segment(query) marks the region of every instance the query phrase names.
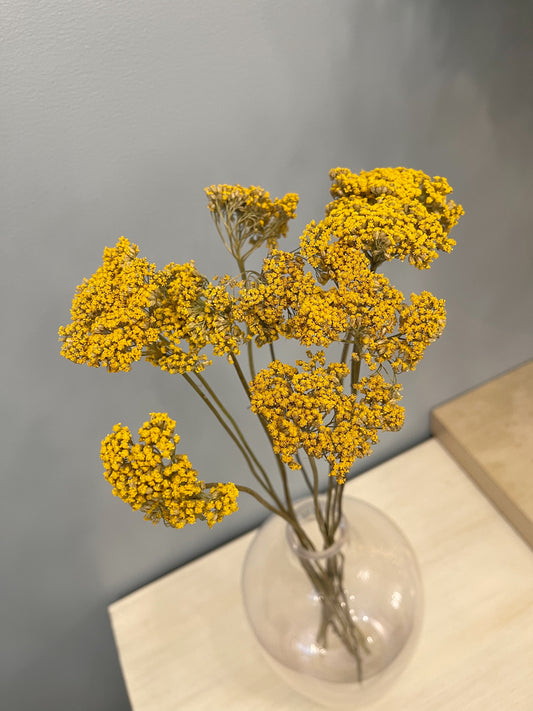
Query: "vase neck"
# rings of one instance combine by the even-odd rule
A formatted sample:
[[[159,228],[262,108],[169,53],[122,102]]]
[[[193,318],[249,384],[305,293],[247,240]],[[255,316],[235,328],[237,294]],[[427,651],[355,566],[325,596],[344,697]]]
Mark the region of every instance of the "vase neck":
[[[302,559],[318,561],[325,561],[335,556],[346,545],[348,538],[348,531],[346,519],[342,515],[334,535],[333,544],[328,542],[317,521],[314,499],[310,498],[297,503],[294,509],[299,526],[304,532],[312,545],[304,544],[292,525],[288,523],[286,527],[286,536],[289,547],[295,556]],[[319,506],[322,515],[325,507],[325,497],[319,497]]]

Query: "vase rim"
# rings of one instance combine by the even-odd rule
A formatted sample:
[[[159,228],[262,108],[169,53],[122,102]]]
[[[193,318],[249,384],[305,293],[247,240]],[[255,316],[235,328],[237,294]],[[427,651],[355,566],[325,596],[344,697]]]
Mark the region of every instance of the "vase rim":
[[[330,558],[337,554],[345,544],[348,538],[348,532],[345,518],[342,514],[335,536],[334,543],[326,548],[318,550],[310,550],[302,545],[290,523],[286,523],[286,539],[291,550],[297,557],[309,560],[318,560]],[[295,504],[294,509],[298,519],[301,522],[311,521],[316,522],[315,510],[315,506],[313,497],[306,497]],[[325,494],[318,497],[319,503],[324,503],[326,499]]]

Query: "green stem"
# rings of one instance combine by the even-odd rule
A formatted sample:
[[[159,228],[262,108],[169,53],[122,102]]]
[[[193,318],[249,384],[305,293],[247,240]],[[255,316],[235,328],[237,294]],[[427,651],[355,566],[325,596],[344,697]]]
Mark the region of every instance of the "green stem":
[[[243,456],[252,474],[262,487],[266,489],[269,494],[272,495],[269,489],[266,487],[261,478],[255,470],[252,460],[234,433],[223,419],[218,411],[205,394],[188,374],[189,373],[183,373],[184,377],[189,384],[201,398],[218,420],[226,432],[234,442]]]
[[[253,344],[251,340],[247,340],[247,349],[248,365],[251,377],[251,379],[254,379],[256,375],[253,354]]]
[[[351,384],[352,388],[359,380],[361,361],[360,353],[358,345],[355,341],[352,350],[351,375]],[[357,358],[352,357],[357,353]]]
[[[264,418],[260,415],[257,416],[269,441],[273,451],[282,482],[287,510],[292,518],[294,529],[301,541],[305,540],[309,543],[311,543],[309,539],[299,525],[295,514],[288,482],[286,470],[285,466],[279,454],[275,453],[273,447],[273,441]],[[250,389],[236,356],[232,355],[232,361],[240,381],[250,401],[251,397]]]
[[[285,520],[292,525],[292,521],[288,515],[283,509],[274,507],[259,494],[254,490],[244,485],[240,484],[234,484],[240,492],[245,493],[251,496],[256,499],[259,503],[267,509],[274,514],[279,516]],[[213,484],[207,484],[204,486],[213,486]]]
[[[333,529],[332,510],[333,499],[334,489],[334,477],[330,476],[328,478],[328,487],[326,507],[326,516],[328,531],[331,535]]]
[[[247,346],[247,351],[248,363],[251,379],[255,378],[256,374],[255,369],[253,353],[253,344],[251,338],[248,339],[246,346]],[[244,259],[239,256],[241,255],[235,254],[235,258],[237,262],[240,273],[243,280],[246,280],[246,274],[245,263]],[[249,327],[247,327],[247,333],[249,337],[250,337],[250,331]]]
[[[273,342],[269,342],[269,348],[272,361],[276,361],[277,360],[275,354]]]
[[[215,225],[215,227],[225,247],[229,253],[233,256],[233,252],[231,246],[227,243],[225,238],[220,228],[219,223],[219,218],[218,216],[214,216],[213,221]]]
[[[342,500],[345,488],[345,483],[337,485],[336,494],[335,518],[334,522],[334,526],[335,532],[339,525],[342,517]]]
[[[280,457],[280,455],[274,452],[277,464],[283,484],[288,507],[291,512],[293,512],[292,502],[288,488],[285,466]],[[238,375],[240,381],[250,401],[251,401],[251,396],[250,389],[238,361],[236,357],[232,355],[232,361]],[[273,441],[264,418],[258,414],[258,418],[272,447],[273,445]]]
[[[326,635],[328,627],[331,626],[355,660],[358,680],[362,682],[362,668],[361,649],[370,652],[365,638],[351,617],[350,608],[343,586],[344,571],[343,566],[343,554],[337,553],[334,561],[329,561],[325,569],[317,561],[313,562],[300,558],[300,563],[307,574],[316,591],[319,593],[322,604],[322,617],[317,636],[317,641],[322,647],[327,645]]]
[[[300,465],[303,477],[311,495],[313,494],[314,487],[304,466],[298,451],[295,456],[297,461]]]
[[[230,252],[235,259],[238,260],[240,255],[239,254],[239,240],[235,238],[234,231],[230,221],[223,219],[223,224],[230,241]]]
[[[235,355],[232,355],[231,358],[238,377],[241,384],[246,393],[249,400],[251,399],[251,395],[248,381],[246,379],[238,361]]]
[[[341,363],[345,363],[348,353],[348,351],[350,343],[349,336],[349,331],[346,335],[346,339],[343,345],[343,347],[340,360]]]
[[[207,381],[201,374],[197,373],[196,375],[213,400],[230,422],[241,442],[256,466],[263,476],[264,480],[264,488],[268,490],[269,494],[279,503],[274,489],[265,470],[257,458],[255,454],[249,445],[245,437],[237,423],[220,400],[212,388]]]
[[[325,520],[319,504],[319,475],[317,466],[314,458],[308,455],[308,457],[313,475],[313,496],[315,512],[315,516],[323,536],[325,545],[327,548],[333,542],[329,540],[329,533],[327,523],[327,519]]]

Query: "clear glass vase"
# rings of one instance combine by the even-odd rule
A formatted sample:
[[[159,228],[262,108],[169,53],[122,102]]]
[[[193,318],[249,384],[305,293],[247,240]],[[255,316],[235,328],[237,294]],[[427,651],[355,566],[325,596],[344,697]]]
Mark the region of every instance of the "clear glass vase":
[[[316,702],[332,708],[354,708],[375,698],[385,690],[407,663],[420,631],[423,609],[421,580],[415,556],[409,543],[395,524],[375,507],[356,499],[344,497],[342,510],[343,515],[332,545],[323,550],[316,520],[314,499],[310,498],[299,502],[295,508],[299,523],[316,546],[314,551],[302,546],[292,527],[278,516],[271,516],[258,530],[245,559],[242,582],[244,605],[250,623],[267,659],[281,676],[296,690]],[[322,497],[319,506],[326,504]]]

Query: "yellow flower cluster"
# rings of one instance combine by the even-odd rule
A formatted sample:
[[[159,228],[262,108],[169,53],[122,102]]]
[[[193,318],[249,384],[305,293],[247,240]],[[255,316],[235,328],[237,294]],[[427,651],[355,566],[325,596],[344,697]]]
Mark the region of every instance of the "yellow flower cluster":
[[[190,329],[191,312],[201,310],[201,300],[207,281],[196,269],[193,261],[183,264],[170,264],[158,273],[158,289],[153,293],[150,314],[151,321],[158,333],[158,338],[147,350],[146,359],[151,363],[170,373],[184,373],[190,371],[201,372],[209,362],[206,355],[201,353],[207,342],[195,329]]]
[[[369,454],[380,430],[398,430],[404,421],[398,386],[386,383],[381,374],[387,362],[395,374],[416,367],[428,345],[441,335],[446,319],[444,303],[425,290],[408,301],[377,269],[385,260],[407,260],[419,269],[429,268],[439,251],[450,252],[455,243],[448,234],[464,211],[447,197],[451,191],[446,179],[399,167],[378,169],[356,175],[344,167],[330,171],[332,201],[327,205],[324,219],[305,228],[296,252],[278,250],[278,240],[287,234],[289,220],[295,218],[298,196],[292,193],[273,199],[260,186],[214,185],[206,189],[208,205],[220,236],[236,260],[241,276],[206,279],[192,262],[168,265],[160,271],[138,256],[138,248],[122,236],[115,247],[105,249],[102,266],[76,289],[71,311],[71,324],[60,327],[61,353],[74,362],[106,367],[110,372],[127,371],[142,357],[169,373],[200,373],[210,364],[209,353],[234,359],[245,342],[249,348],[250,368],[253,372],[252,339],[258,347],[282,337],[295,340],[305,347],[324,349],[340,341],[343,362],[327,364],[322,350],[293,366],[276,360],[255,376],[250,385],[251,407],[268,429],[274,450],[291,469],[299,469],[298,452],[329,462],[330,473],[342,484],[355,459]],[[117,495],[151,520],[179,528],[203,518],[210,526],[237,509],[238,491],[234,484],[204,484],[186,456],[175,452],[180,438],[174,434],[175,423],[165,413],[152,413],[151,420],[140,427],[138,444],[133,442],[129,429],[119,424],[103,441],[101,453],[106,477]],[[271,249],[259,274],[246,270],[245,259],[261,244]],[[376,372],[357,382],[361,362]],[[350,373],[348,393],[344,383]]]
[[[221,184],[211,186],[205,189],[208,200],[208,205],[218,230],[231,253],[239,260],[243,260],[258,246],[265,243],[270,248],[275,248],[280,238],[286,236],[288,229],[288,221],[296,216],[296,210],[299,195],[292,193],[287,194],[282,198],[271,199],[269,193],[260,187]]]
[[[280,336],[295,339],[305,346],[326,347],[339,340],[348,341],[354,345],[356,354],[372,369],[388,361],[395,372],[413,369],[422,357],[426,347],[441,335],[445,322],[444,302],[425,292],[419,296],[412,295],[411,305],[406,304],[402,293],[392,285],[385,276],[371,271],[364,253],[354,250],[347,250],[338,244],[332,244],[328,252],[328,270],[335,277],[334,285],[327,289],[321,287],[310,272],[305,272],[305,260],[297,254],[274,250],[264,262],[259,281],[241,287],[233,312],[235,319],[244,322],[258,346],[277,340]]]
[[[398,345],[398,359],[402,365],[397,365],[396,369],[414,369],[423,356],[427,346],[438,339],[443,332],[446,322],[445,300],[437,298],[428,291],[424,291],[420,294],[411,294],[411,304],[404,306],[400,313]],[[395,363],[391,364],[395,367]]]
[[[305,263],[303,258],[293,253],[273,250],[264,262],[260,279],[246,286],[242,284],[235,310],[235,317],[245,322],[249,332],[258,346],[277,340],[281,335],[298,340],[305,345],[327,346],[337,339],[340,333],[344,330],[345,322],[342,311],[333,293],[322,290],[311,273],[304,272]]]
[[[386,278],[369,271],[367,261],[361,253],[353,251],[346,254],[344,258],[332,248],[332,264],[336,262],[336,285],[324,290],[310,272],[304,272],[305,260],[297,254],[274,250],[264,262],[260,280],[246,288],[242,288],[235,311],[236,317],[244,321],[259,345],[276,340],[280,335],[298,340],[305,346],[329,346],[349,330],[379,334],[385,331],[392,332],[396,324],[396,312],[403,300],[402,294],[392,287]]]
[[[104,366],[111,372],[130,371],[132,363],[142,358],[143,348],[157,337],[157,332],[148,321],[146,311],[153,286],[155,267],[137,256],[139,248],[122,236],[115,247],[104,249],[103,263],[96,273],[77,287],[71,309],[71,323],[59,328],[59,336],[62,343],[61,354],[76,363],[97,367]]]
[[[238,354],[240,344],[246,340],[246,335],[235,322],[232,309],[236,299],[227,290],[228,277],[217,283],[211,283],[198,272],[192,261],[185,264],[170,264],[157,274],[158,289],[153,294],[150,312],[150,322],[158,333],[157,339],[147,348],[146,355],[148,361],[169,373],[201,372],[211,362],[202,350],[211,343],[215,355]]]
[[[399,302],[400,294],[388,301],[384,300],[379,308],[369,311],[368,322],[360,321],[360,330],[356,331],[359,357],[374,371],[381,364],[388,362],[395,374],[407,370],[413,370],[422,358],[427,347],[439,338],[443,331],[446,322],[445,301],[434,296],[429,292],[425,291],[420,294],[411,294],[411,303]],[[378,319],[387,316],[387,309],[391,318],[388,323],[384,318],[381,325]],[[395,288],[391,287],[383,292],[393,294]]]
[[[413,370],[422,358],[426,348],[442,334],[446,321],[445,302],[434,297],[430,292],[424,291],[420,295],[412,294],[410,304],[405,303],[402,293],[392,285],[386,277],[369,270],[360,252],[348,252],[335,268],[339,303],[343,306],[347,319],[346,338],[354,343],[356,352],[372,370],[387,361],[396,373],[409,369]]]
[[[347,249],[355,249],[364,251],[373,269],[384,261],[396,258],[401,260],[408,259],[411,264],[421,269],[429,268],[432,262],[438,255],[438,251],[450,252],[455,244],[454,240],[448,237],[449,232],[463,213],[462,208],[445,197],[452,191],[445,178],[437,177],[431,178],[422,172],[403,168],[386,168],[354,174],[344,167],[329,171],[332,182],[331,193],[334,199],[326,208],[326,217],[320,223],[311,222],[304,231],[301,241],[302,252],[313,266],[328,276],[328,250],[331,243],[339,242]]]
[[[388,340],[397,328],[398,311],[404,303],[402,293],[392,285],[384,275],[377,274],[369,269],[367,260],[361,252],[352,250],[344,250],[333,244],[329,254],[329,266],[335,277],[335,291],[340,307],[344,310],[346,339],[355,343],[357,352],[366,351],[370,363],[378,356],[378,363],[388,359],[390,352]]]
[[[139,428],[139,442],[134,444],[128,427],[117,424],[102,442],[101,456],[104,466],[104,476],[113,487],[113,494],[119,497],[134,509],[143,511],[146,519],[156,524],[161,520],[168,526],[180,528],[204,519],[210,527],[237,510],[238,489],[233,483],[217,483],[209,488],[201,481],[186,455],[175,452],[180,437],[174,433],[175,423],[166,413],[151,413],[151,419]]]
[[[208,341],[212,345],[214,355],[219,357],[226,355],[240,355],[240,345],[248,340],[248,335],[237,325],[236,305],[237,299],[228,291],[234,282],[226,275],[219,283],[211,283],[205,288],[203,310],[198,314],[195,327],[205,333]]]
[[[360,381],[349,395],[345,394],[342,383],[348,372],[346,364],[332,363],[326,366],[324,352],[313,355],[308,352],[309,361],[297,361],[296,367],[277,361],[272,362],[269,367],[259,372],[250,385],[252,410],[264,419],[273,443],[273,450],[293,469],[301,468],[295,456],[301,448],[310,456],[318,459],[324,457],[330,465],[330,475],[336,477],[338,483],[343,483],[355,459],[370,454],[372,444],[378,441],[377,430],[397,430],[403,425],[403,408],[398,405],[399,387],[387,384],[379,373]]]

